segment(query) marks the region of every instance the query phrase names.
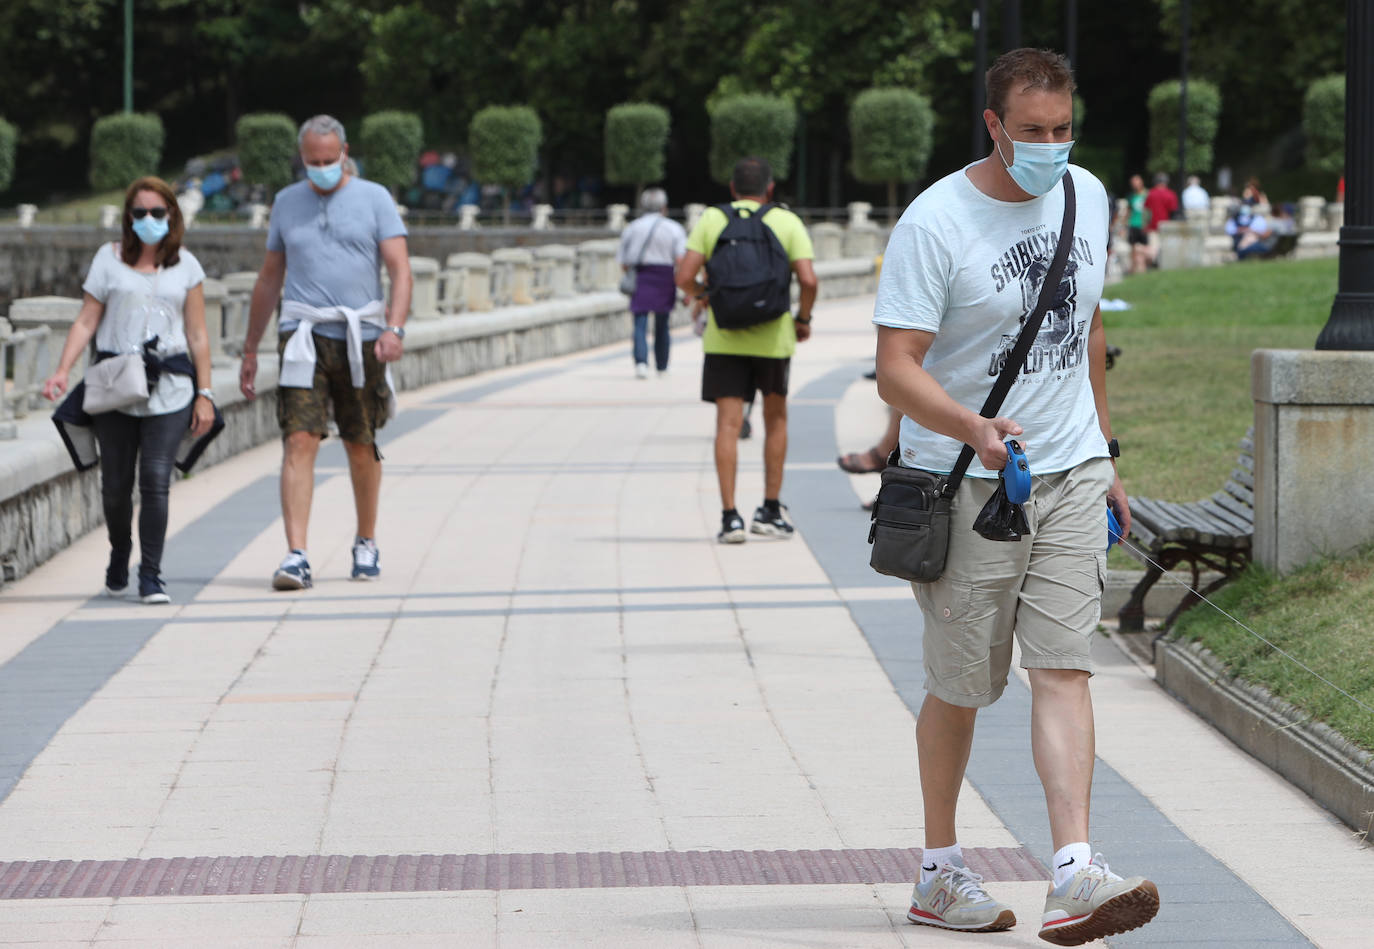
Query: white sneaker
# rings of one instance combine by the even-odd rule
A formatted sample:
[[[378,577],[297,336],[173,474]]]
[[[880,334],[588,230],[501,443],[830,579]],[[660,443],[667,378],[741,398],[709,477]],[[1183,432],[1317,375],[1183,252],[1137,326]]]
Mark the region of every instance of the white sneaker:
[[[968,932],[996,932],[1012,928],[1016,921],[1013,911],[1007,906],[992,899],[982,887],[982,878],[961,864],[946,863],[935,877],[923,884],[918,882],[913,889],[911,905],[906,918],[913,923]]]
[[[1123,878],[1112,872],[1102,854],[1094,855],[1089,865],[1080,869],[1059,887],[1051,887],[1048,892],[1039,937],[1058,946],[1075,946],[1135,929],[1150,921],[1158,912],[1160,904],[1158,891],[1154,883],[1142,877]]]
[[[636,377],[640,379],[647,379],[649,375],[649,366],[645,363],[636,363],[635,372]]]

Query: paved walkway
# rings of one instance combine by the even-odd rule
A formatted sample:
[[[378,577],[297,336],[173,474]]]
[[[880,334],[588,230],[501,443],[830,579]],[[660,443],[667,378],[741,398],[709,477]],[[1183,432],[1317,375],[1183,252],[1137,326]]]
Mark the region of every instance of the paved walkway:
[[[875,485],[834,468],[836,450],[866,448],[884,420],[871,385],[857,378],[871,360],[870,299],[819,306],[816,335],[794,363],[791,460],[785,492],[802,538],[718,547],[710,410],[696,401],[700,348],[680,336],[668,378],[634,380],[626,345],[408,393],[385,442],[381,582],[347,582],[352,500],[338,444],[322,452],[310,548],[318,585],[306,594],[270,593],[266,580],[283,550],[276,495],[279,448],[267,445],[200,473],[174,490],[167,573],[175,605],[158,608],[96,598],[106,553],[103,536],[88,536],[0,597],[0,944],[168,946],[832,947],[1035,944],[1049,844],[1027,742],[1028,692],[1020,681],[982,719],[961,808],[963,844],[1021,921],[1011,933],[966,937],[910,925],[903,916],[922,833],[911,709],[921,701],[920,620],[907,587],[870,572],[859,496]],[[1374,926],[1374,853],[1317,807],[1170,700],[1104,636],[1094,689],[1099,729],[1094,841],[1119,867],[1158,880],[1165,908],[1152,926],[1113,944],[1366,946]],[[740,508],[759,503],[761,441],[743,444]]]

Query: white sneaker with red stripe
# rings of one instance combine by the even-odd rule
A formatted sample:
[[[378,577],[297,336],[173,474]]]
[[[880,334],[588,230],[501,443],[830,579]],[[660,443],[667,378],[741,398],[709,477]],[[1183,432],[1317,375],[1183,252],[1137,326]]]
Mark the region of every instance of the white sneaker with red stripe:
[[[1160,904],[1158,890],[1152,882],[1142,877],[1123,878],[1111,871],[1101,853],[1093,855],[1092,861],[1058,887],[1051,887],[1046,902],[1039,937],[1059,946],[1075,946],[1135,929],[1147,923],[1157,914]]]
[[[965,865],[950,862],[943,865],[935,877],[925,883],[917,882],[913,889],[911,907],[906,918],[914,923],[967,932],[987,932],[1008,930],[1016,924],[1015,915],[1009,907],[992,899],[983,888],[981,876],[970,871]]]

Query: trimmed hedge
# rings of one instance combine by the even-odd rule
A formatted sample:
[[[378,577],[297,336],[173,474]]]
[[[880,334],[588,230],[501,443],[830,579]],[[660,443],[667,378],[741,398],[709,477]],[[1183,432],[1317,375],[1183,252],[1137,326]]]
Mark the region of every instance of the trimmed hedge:
[[[297,151],[297,126],[289,116],[281,113],[254,113],[241,116],[236,123],[236,135],[239,165],[246,182],[263,186],[272,194],[293,182],[294,176],[292,164]]]
[[[542,126],[536,112],[528,106],[488,106],[475,114],[469,126],[469,143],[474,175],[478,180],[517,188],[533,179],[538,163],[538,150],[542,140]]]
[[[756,157],[769,161],[775,180],[788,178],[797,120],[796,107],[789,101],[780,97],[760,94],[747,94],[722,99],[711,113],[711,142],[709,158],[711,178],[722,184],[729,183],[735,164],[743,157]]]
[[[361,125],[360,143],[368,178],[395,192],[410,185],[415,179],[418,158],[423,146],[423,127],[420,117],[414,113],[399,111],[382,111],[366,116]]]
[[[1220,91],[1215,84],[1206,80],[1190,79],[1188,85],[1188,124],[1185,148],[1186,173],[1203,173],[1211,170],[1214,163],[1214,146],[1222,104]],[[1149,172],[1177,172],[1178,154],[1179,80],[1170,80],[1154,86],[1149,95],[1147,103],[1150,120]]]
[[[161,118],[155,114],[121,113],[98,118],[91,130],[89,181],[96,191],[122,190],[139,177],[158,173],[165,136]]]
[[[917,181],[924,176],[933,144],[934,113],[927,99],[907,88],[870,88],[860,93],[851,104],[849,118],[852,147],[852,173],[859,182],[871,184]]]
[[[1304,98],[1303,127],[1307,139],[1306,158],[1308,166],[1314,170],[1340,173],[1345,167],[1345,109],[1346,79],[1342,73],[1319,79],[1310,84]]]
[[[612,107],[606,113],[604,133],[605,176],[608,182],[615,185],[634,185],[638,189],[649,183],[660,181],[664,177],[665,157],[664,153],[670,130],[670,113],[665,107],[649,103],[623,103]]]
[[[6,191],[11,185],[14,173],[18,134],[15,126],[0,117],[0,192]]]

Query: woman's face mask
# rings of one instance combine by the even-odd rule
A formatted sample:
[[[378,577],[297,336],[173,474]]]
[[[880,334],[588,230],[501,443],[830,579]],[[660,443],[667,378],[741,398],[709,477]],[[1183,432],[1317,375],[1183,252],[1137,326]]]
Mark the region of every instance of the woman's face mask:
[[[135,217],[132,223],[131,228],[140,241],[147,245],[155,245],[163,239],[169,231],[169,222],[165,212],[163,217],[155,217],[150,214],[140,217]]]
[[[1067,171],[1069,154],[1075,142],[1053,143],[1032,143],[1012,140],[999,118],[999,135],[994,140],[999,155],[1012,179],[1026,193],[1037,197],[1049,193]],[[1002,136],[1008,138],[1014,159],[1009,163],[1003,150]]]

